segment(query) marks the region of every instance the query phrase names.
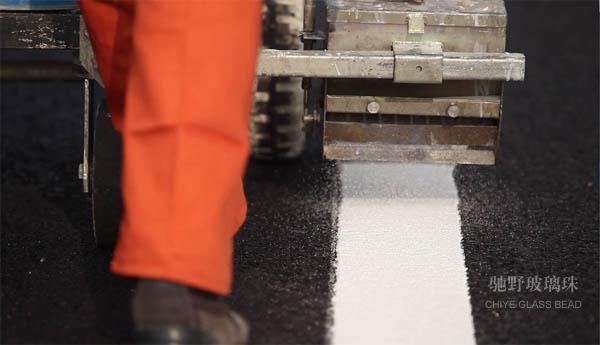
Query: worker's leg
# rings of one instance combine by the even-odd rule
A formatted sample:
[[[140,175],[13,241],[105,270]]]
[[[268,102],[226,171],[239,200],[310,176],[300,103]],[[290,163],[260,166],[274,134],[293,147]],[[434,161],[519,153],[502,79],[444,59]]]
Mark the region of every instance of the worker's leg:
[[[128,72],[131,61],[131,32],[136,2],[132,1],[125,1],[81,0],[80,5],[89,32],[91,36],[96,60],[105,86],[112,120],[116,130],[121,131],[123,124],[124,105]]]
[[[252,86],[260,34],[261,2],[256,0],[157,1],[145,0],[136,2],[133,18],[125,30],[131,30],[130,52],[122,55],[112,53],[112,59],[125,59],[128,64],[125,75],[117,75],[114,67],[101,69],[103,77],[120,79],[121,83],[105,81],[109,92],[120,92],[117,85],[125,85],[124,120],[121,129],[124,141],[123,193],[125,209],[120,236],[112,266],[114,272],[125,275],[168,280],[221,294],[228,293],[231,285],[233,235],[243,220],[245,209],[242,179],[248,153],[247,122],[252,100]],[[86,18],[97,15],[92,11],[87,11]]]

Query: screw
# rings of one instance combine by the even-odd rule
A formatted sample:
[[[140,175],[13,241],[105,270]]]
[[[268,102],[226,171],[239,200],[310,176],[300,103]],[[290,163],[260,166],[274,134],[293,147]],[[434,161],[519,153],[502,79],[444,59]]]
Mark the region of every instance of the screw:
[[[423,67],[418,65],[417,67],[416,65],[416,70],[417,72],[421,72],[423,69]]]
[[[460,111],[460,109],[457,105],[453,104],[447,108],[447,113],[450,117],[455,118],[459,115]]]
[[[376,114],[379,112],[380,108],[380,107],[379,103],[373,101],[369,103],[368,103],[367,107],[367,111],[372,114]]]

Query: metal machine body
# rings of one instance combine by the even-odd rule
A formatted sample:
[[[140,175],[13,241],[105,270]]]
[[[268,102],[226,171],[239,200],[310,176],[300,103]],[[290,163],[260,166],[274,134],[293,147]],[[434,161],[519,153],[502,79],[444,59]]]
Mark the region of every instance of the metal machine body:
[[[314,117],[323,121],[323,151],[326,158],[344,160],[407,161],[468,164],[495,164],[501,118],[503,82],[524,79],[524,55],[505,53],[506,27],[506,11],[502,0],[426,0],[422,2],[370,0],[325,0],[326,24],[321,32],[315,29],[316,13],[321,2],[307,1],[305,8],[305,39],[312,48],[315,40],[323,40],[322,50],[302,51],[262,51],[258,74],[285,75],[325,78],[322,115]]]
[[[262,49],[256,74],[269,77],[302,77],[309,97],[305,97],[306,119],[319,122],[323,129],[323,153],[326,158],[346,160],[413,161],[468,164],[495,164],[501,120],[503,82],[513,80],[523,80],[525,60],[522,54],[505,53],[506,28],[507,18],[503,0],[305,0],[303,7],[300,0],[269,0],[273,11],[271,30],[286,32],[278,37],[290,41],[295,19],[302,21],[304,50],[286,50]],[[30,13],[1,13],[3,37],[2,48],[50,48],[79,49],[79,67],[63,66],[59,69],[50,64],[22,67],[22,62],[11,65],[4,64],[1,75],[10,77],[15,74],[56,77],[72,76],[100,80],[84,25],[75,11]],[[302,124],[296,114],[286,114],[286,109],[295,108],[284,102],[273,107],[262,105],[269,96],[265,89],[257,93],[257,113],[252,122],[251,137],[257,144],[255,152],[269,157],[271,151],[280,153],[273,158],[298,156],[304,141],[299,135]],[[293,83],[287,82],[284,100],[293,98],[294,90],[287,90]],[[294,49],[293,44],[275,44],[275,48]],[[85,163],[81,170],[85,180],[89,169]],[[304,17],[292,14],[304,7]],[[276,123],[281,125],[264,129],[265,124]],[[260,146],[265,139],[270,140],[269,146]],[[35,30],[24,30],[33,22]],[[48,32],[55,32],[57,37],[48,37]],[[21,33],[32,33],[31,37],[22,37]],[[311,90],[315,84],[321,85],[318,90]],[[56,23],[57,27],[51,30],[47,28]],[[284,150],[293,143],[293,150]]]
[[[342,160],[402,161],[462,164],[495,164],[501,123],[503,82],[524,79],[525,57],[521,54],[505,53],[506,15],[503,0],[303,0],[281,0],[267,0],[263,35],[266,47],[261,51],[257,68],[258,81],[249,134],[254,156],[258,158],[285,159],[298,157],[305,143],[302,121],[318,125],[317,140],[322,139],[324,158]],[[111,126],[110,115],[100,101],[102,90],[93,86],[101,82],[85,26],[73,0],[65,0],[66,7],[46,8],[52,0],[0,0],[0,47],[3,52],[22,50],[46,51],[48,59],[11,60],[3,53],[0,69],[0,79],[79,79],[83,81],[83,159],[78,168],[84,191],[93,193],[94,233],[98,244],[111,244],[116,238],[120,207],[120,138]],[[68,59],[52,60],[53,50],[73,53]],[[297,38],[300,25],[304,50],[298,50]],[[296,105],[305,106],[298,114]],[[297,15],[302,7],[304,16]]]

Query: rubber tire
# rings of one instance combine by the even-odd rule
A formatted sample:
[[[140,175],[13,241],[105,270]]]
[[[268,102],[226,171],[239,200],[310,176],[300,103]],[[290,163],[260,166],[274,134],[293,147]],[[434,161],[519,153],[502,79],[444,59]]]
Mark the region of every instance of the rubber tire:
[[[250,129],[250,138],[253,158],[262,159],[289,159],[299,157],[304,150],[306,138],[303,119],[304,105],[304,96],[301,84],[301,78],[278,78],[258,77],[256,85],[255,100],[251,116]],[[299,34],[302,27],[302,19],[298,14],[302,12],[302,1],[294,0],[266,0],[263,15],[263,44],[264,48],[291,50],[300,48]]]
[[[123,208],[121,194],[122,141],[119,133],[115,131],[105,102],[101,102],[95,111],[93,128],[92,165],[91,173],[92,193],[93,231],[96,244],[98,247],[115,245],[118,235],[119,225]]]

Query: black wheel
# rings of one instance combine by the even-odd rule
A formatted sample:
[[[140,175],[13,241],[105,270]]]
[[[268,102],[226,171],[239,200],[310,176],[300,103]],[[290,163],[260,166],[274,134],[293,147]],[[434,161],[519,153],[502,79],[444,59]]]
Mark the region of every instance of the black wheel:
[[[121,136],[115,131],[105,102],[100,102],[94,115],[92,158],[91,180],[92,184],[92,195],[93,229],[95,239],[97,246],[108,246],[116,243],[122,211],[121,184],[120,180],[121,174],[122,146]]]
[[[304,151],[305,137],[303,125],[304,97],[301,85],[301,78],[270,78],[262,77],[257,80],[254,106],[251,117],[250,130],[250,136],[253,157],[261,159],[286,159],[298,157]],[[267,48],[288,50],[300,48],[299,34],[302,27],[302,19],[300,15],[302,13],[301,0],[266,0],[263,15],[263,45]]]

